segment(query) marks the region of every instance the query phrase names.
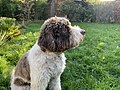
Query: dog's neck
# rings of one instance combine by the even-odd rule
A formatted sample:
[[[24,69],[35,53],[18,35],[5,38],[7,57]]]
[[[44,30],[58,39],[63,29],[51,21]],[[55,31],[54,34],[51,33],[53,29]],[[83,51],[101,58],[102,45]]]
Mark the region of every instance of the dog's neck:
[[[31,48],[32,53],[40,54],[44,54],[50,56],[59,56],[64,53],[62,52],[51,52],[47,50],[43,51],[41,47],[38,45],[38,41],[36,41],[36,42],[32,48],[32,50]]]

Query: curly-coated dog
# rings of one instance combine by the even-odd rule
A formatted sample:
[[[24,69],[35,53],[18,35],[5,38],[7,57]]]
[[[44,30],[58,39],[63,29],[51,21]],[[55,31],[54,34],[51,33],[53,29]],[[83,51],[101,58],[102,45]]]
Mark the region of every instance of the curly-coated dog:
[[[40,35],[38,39],[32,48],[22,56],[18,63],[13,71],[11,85],[11,89],[14,90],[47,90],[45,89],[54,90],[61,90],[60,77],[65,68],[65,61],[66,59],[64,55],[64,51],[68,50],[68,49],[76,47],[82,41],[84,37],[85,31],[81,29],[77,26],[72,26],[68,19],[61,17],[51,17],[51,18],[46,20],[42,26]]]

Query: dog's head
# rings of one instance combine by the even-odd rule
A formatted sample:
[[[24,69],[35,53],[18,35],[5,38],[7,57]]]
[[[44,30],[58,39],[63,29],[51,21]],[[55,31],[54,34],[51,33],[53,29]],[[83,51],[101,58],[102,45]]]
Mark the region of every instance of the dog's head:
[[[61,17],[51,17],[51,18],[45,21],[41,28],[41,31],[40,36],[38,40],[38,44],[44,51],[47,50],[51,52],[64,52],[64,51],[77,46],[83,39],[84,37],[85,31],[81,29],[77,26],[71,26],[71,24],[68,19]]]

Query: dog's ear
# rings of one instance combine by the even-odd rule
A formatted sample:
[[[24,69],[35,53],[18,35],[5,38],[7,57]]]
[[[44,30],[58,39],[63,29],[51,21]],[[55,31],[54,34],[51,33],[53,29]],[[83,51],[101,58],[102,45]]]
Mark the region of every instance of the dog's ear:
[[[38,44],[44,52],[46,49],[50,51],[55,51],[55,44],[53,36],[52,29],[53,25],[47,25],[49,26],[46,25],[42,30],[40,34],[40,36],[38,40]]]
[[[55,44],[56,50],[58,52],[62,52],[68,49],[70,47],[69,43],[70,45],[70,39],[69,41],[70,37],[70,29],[66,24],[62,23],[58,23],[57,23],[55,28],[54,26],[53,32],[53,36]]]

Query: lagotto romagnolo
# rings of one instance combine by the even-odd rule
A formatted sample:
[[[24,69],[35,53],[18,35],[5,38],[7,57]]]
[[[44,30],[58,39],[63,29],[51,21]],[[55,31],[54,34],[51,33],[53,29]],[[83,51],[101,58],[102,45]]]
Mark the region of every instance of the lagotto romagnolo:
[[[64,53],[64,51],[69,50],[67,49],[73,48],[79,45],[80,42],[83,41],[85,31],[80,28],[81,27],[76,26],[72,26],[69,20],[65,18],[61,17],[52,17],[48,19],[43,23],[43,24],[40,31],[40,35],[38,38],[38,39],[32,48],[21,57],[21,58],[14,69],[12,75],[11,86],[11,90],[47,90],[45,89],[52,90],[61,90],[60,77],[63,72],[65,68],[65,64],[66,59]]]

